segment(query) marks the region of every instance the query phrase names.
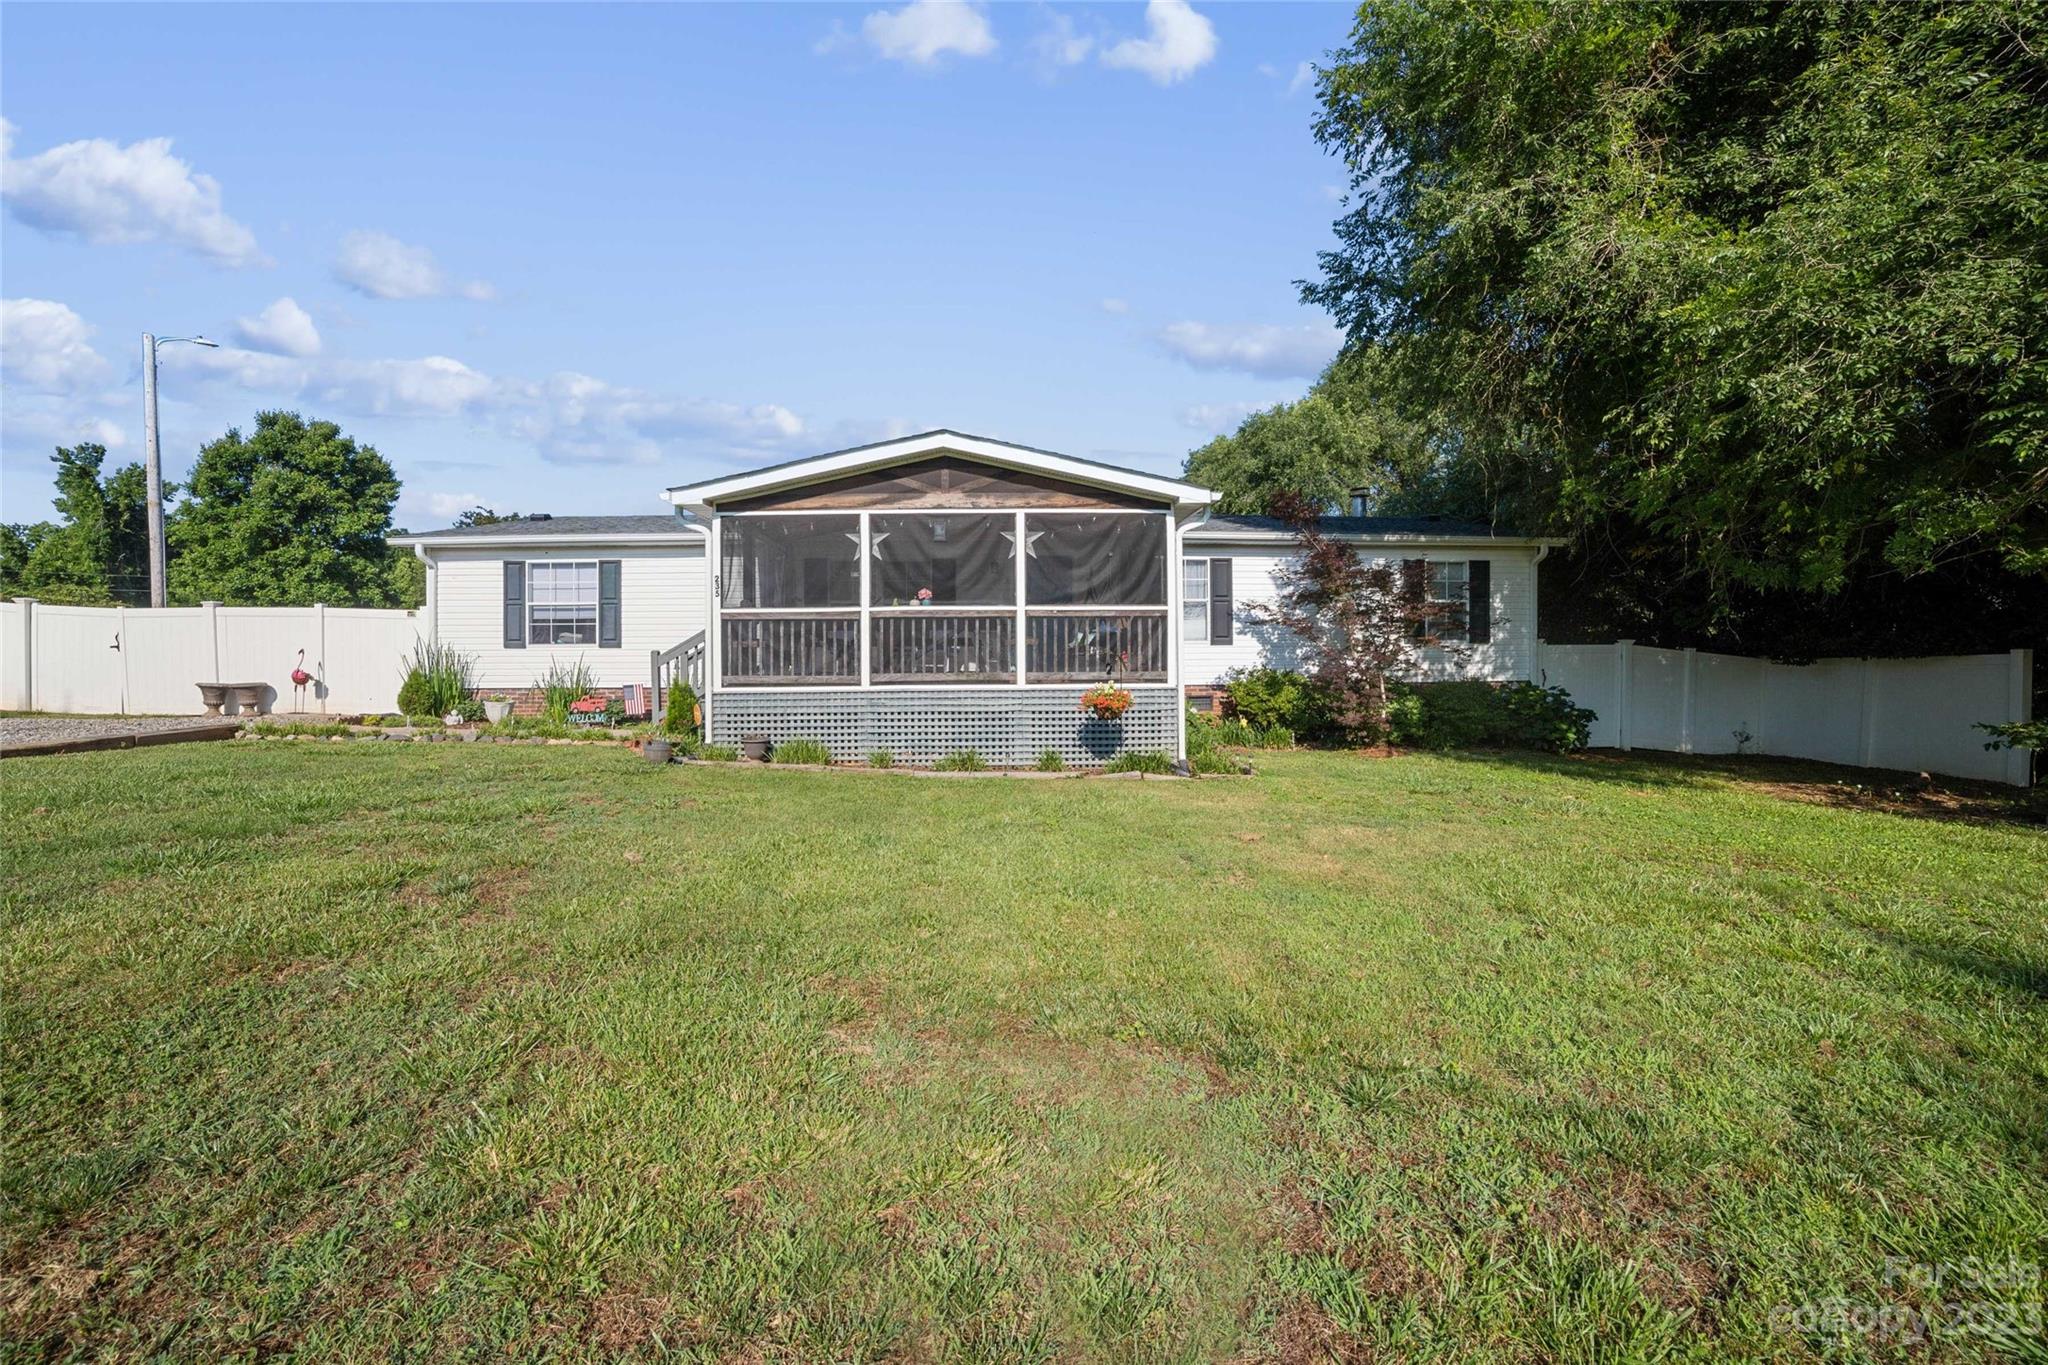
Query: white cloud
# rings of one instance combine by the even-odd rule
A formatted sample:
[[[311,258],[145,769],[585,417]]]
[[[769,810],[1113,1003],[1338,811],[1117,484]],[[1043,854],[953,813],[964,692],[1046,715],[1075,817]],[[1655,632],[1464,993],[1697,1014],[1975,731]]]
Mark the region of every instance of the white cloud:
[[[482,495],[472,492],[428,492],[425,496],[425,506],[434,517],[445,520],[451,520],[469,509],[483,505]]]
[[[1186,0],[1148,0],[1146,11],[1147,36],[1127,39],[1103,50],[1100,59],[1107,66],[1139,71],[1161,85],[1171,84],[1185,78],[1213,59],[1218,48],[1214,27],[1208,19],[1192,9]]]
[[[666,454],[664,443],[709,439],[751,450],[782,450],[807,430],[801,418],[780,404],[743,405],[695,398],[673,398],[619,385],[574,372],[559,372],[542,381],[509,386],[504,397],[514,432],[535,444],[544,459],[560,463],[654,463]]]
[[[1196,403],[1182,409],[1178,417],[1182,425],[1193,430],[1209,433],[1218,433],[1234,429],[1248,416],[1268,405],[1250,402]]]
[[[1291,96],[1313,86],[1316,74],[1313,64],[1308,61],[1301,61],[1297,66],[1285,92]]]
[[[1266,378],[1314,378],[1339,350],[1344,334],[1329,323],[1282,326],[1266,324],[1222,325],[1186,321],[1170,324],[1159,333],[1159,341],[1170,352],[1195,368],[1238,371]]]
[[[322,379],[324,399],[356,410],[379,415],[424,416],[452,416],[488,402],[497,390],[492,378],[451,357],[430,356],[417,359],[390,359],[338,362]]]
[[[163,241],[183,246],[225,266],[266,264],[251,230],[224,214],[219,183],[171,154],[170,138],[147,139],[124,146],[101,138],[64,143],[22,160],[12,157],[13,126],[0,121],[0,197],[18,220],[45,231],[76,236],[96,245]]]
[[[659,394],[568,371],[537,379],[489,375],[449,356],[359,360],[285,357],[234,346],[214,350],[180,347],[165,351],[165,363],[194,378],[228,384],[255,393],[263,403],[280,403],[300,397],[343,415],[461,419],[532,445],[545,461],[576,464],[650,464],[675,457],[676,447],[714,444],[741,458],[785,454],[813,435],[800,416],[779,404],[742,404]],[[460,462],[414,461],[418,467],[474,467]]]
[[[283,356],[310,357],[321,350],[321,339],[310,315],[290,297],[280,297],[255,316],[239,318],[235,325],[237,338],[247,347]]]
[[[1128,314],[1130,306],[1128,301],[1117,297],[1104,297],[1100,302],[1099,307],[1106,313],[1117,315]]]
[[[345,236],[334,269],[336,278],[370,297],[389,301],[458,295],[472,300],[488,302],[496,297],[496,289],[486,281],[452,282],[427,247],[409,245],[380,231],[358,230]]]
[[[1057,12],[1049,12],[1046,25],[1033,40],[1032,50],[1040,70],[1046,74],[1084,62],[1094,49],[1095,39],[1091,36],[1079,33],[1070,16]]]
[[[984,12],[963,0],[913,0],[898,11],[878,10],[867,15],[860,26],[863,37],[883,58],[928,66],[949,53],[978,58],[995,51],[997,43]]]
[[[197,378],[227,383],[274,400],[295,396],[310,383],[313,373],[310,363],[301,358],[277,355],[234,346],[211,348],[172,345],[159,350],[160,367],[166,371],[189,374]]]
[[[0,300],[0,369],[10,383],[45,393],[71,393],[104,379],[109,366],[89,343],[94,329],[69,307],[54,301],[27,298]]]

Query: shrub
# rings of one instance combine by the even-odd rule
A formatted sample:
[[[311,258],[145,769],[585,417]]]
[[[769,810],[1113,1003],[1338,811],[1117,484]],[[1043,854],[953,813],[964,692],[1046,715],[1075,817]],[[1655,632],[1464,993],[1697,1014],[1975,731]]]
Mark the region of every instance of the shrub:
[[[247,733],[265,737],[284,737],[296,735],[317,738],[345,737],[354,733],[348,725],[337,722],[277,722],[262,720],[247,726]]]
[[[463,697],[454,704],[450,713],[458,714],[464,722],[473,724],[484,720],[486,715],[482,701],[469,697]]]
[[[973,750],[961,750],[945,756],[934,765],[935,771],[948,772],[972,772],[985,771],[988,765],[979,753]]]
[[[461,704],[469,702],[476,685],[474,658],[447,645],[421,639],[415,642],[397,698],[400,710],[408,715],[432,715],[437,717],[457,711]]]
[[[1207,775],[1242,775],[1247,769],[1218,748],[1199,752],[1190,747],[1189,766],[1193,773]]]
[[[1232,712],[1255,731],[1284,729],[1294,734],[1319,734],[1328,732],[1331,723],[1328,700],[1314,683],[1299,673],[1270,668],[1237,671],[1225,681]]]
[[[833,761],[830,751],[821,741],[805,738],[796,738],[776,744],[771,752],[771,761],[778,764],[813,765],[828,765]]]
[[[1222,717],[1190,710],[1187,717],[1187,741],[1190,755],[1225,748],[1291,748],[1295,741],[1294,731],[1280,725],[1256,727],[1237,716]]]
[[[695,711],[699,700],[692,685],[679,677],[668,688],[662,727],[665,734],[672,736],[696,733]]]
[[[403,718],[405,725],[414,728],[441,728],[444,723],[439,715],[423,714],[408,714]]]
[[[397,696],[397,702],[401,712],[408,716],[425,714],[432,710],[430,695],[430,685],[425,675],[419,669],[412,669],[407,674],[402,683]]]
[[[567,725],[570,705],[592,690],[594,681],[591,670],[579,657],[575,663],[569,665],[556,660],[532,686],[543,693],[542,716],[555,725]]]
[[[894,768],[896,759],[890,750],[877,750],[870,753],[867,759],[869,766],[876,768]]]
[[[1173,761],[1169,755],[1158,751],[1126,751],[1117,755],[1104,766],[1104,773],[1136,773],[1161,775],[1173,772]]]
[[[705,744],[698,748],[696,755],[700,760],[711,762],[736,762],[740,754],[736,748],[726,745]]]
[[[2014,722],[2002,724],[1978,723],[1973,727],[1993,736],[1983,747],[1987,750],[1994,751],[2010,748],[2025,749],[2037,752],[2048,751],[2048,718],[2025,722]]]
[[[1390,706],[1390,738],[1395,743],[1433,750],[1484,747],[1523,748],[1563,752],[1585,747],[1594,713],[1575,704],[1566,690],[1524,682],[1497,684],[1480,681],[1459,681],[1398,686]]]
[[[1035,765],[1037,771],[1044,772],[1058,772],[1065,771],[1067,766],[1062,756],[1057,750],[1047,749],[1040,754]]]

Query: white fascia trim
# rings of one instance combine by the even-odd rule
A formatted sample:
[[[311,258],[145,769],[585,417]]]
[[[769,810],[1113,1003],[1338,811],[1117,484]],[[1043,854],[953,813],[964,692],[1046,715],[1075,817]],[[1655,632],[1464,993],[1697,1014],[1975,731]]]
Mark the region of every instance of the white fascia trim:
[[[901,463],[928,454],[950,450],[996,466],[1050,474],[1067,480],[1154,497],[1181,506],[1208,506],[1216,495],[1210,490],[1179,480],[1118,469],[1074,458],[945,431],[939,431],[690,485],[673,486],[663,492],[664,501],[705,515],[718,502],[776,491],[840,475]]]
[[[430,549],[474,547],[487,548],[610,545],[689,545],[701,542],[704,533],[702,527],[690,527],[679,532],[552,535],[521,534],[442,536],[431,533],[410,534],[388,537],[388,544]]]

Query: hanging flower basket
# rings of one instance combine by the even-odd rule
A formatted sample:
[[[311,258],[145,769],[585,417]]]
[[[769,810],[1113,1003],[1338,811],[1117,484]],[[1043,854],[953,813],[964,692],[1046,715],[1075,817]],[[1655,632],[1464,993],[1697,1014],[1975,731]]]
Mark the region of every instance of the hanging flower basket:
[[[1090,689],[1082,695],[1079,708],[1104,721],[1118,721],[1133,702],[1132,693],[1108,681]]]

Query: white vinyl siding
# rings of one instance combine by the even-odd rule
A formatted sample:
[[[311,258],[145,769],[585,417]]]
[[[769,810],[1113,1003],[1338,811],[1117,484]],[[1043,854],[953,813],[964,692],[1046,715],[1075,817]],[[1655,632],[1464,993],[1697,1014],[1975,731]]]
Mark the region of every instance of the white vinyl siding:
[[[1467,542],[1437,547],[1368,548],[1364,553],[1393,565],[1416,558],[1465,566],[1474,558],[1490,560],[1491,640],[1483,644],[1423,648],[1421,678],[1436,680],[1462,678],[1504,681],[1534,677],[1537,599],[1535,549],[1524,546],[1481,546]],[[1276,626],[1246,620],[1247,608],[1276,601],[1275,574],[1294,554],[1282,544],[1240,545],[1204,540],[1198,533],[1187,536],[1184,551],[1188,556],[1227,557],[1233,561],[1233,593],[1237,624],[1231,644],[1217,645],[1188,638],[1182,642],[1182,682],[1189,685],[1215,684],[1232,668],[1298,667],[1293,636]]]
[[[702,542],[672,545],[623,547],[570,543],[559,548],[456,548],[432,550],[429,605],[438,640],[476,657],[481,689],[529,688],[555,662],[572,665],[579,659],[591,669],[598,687],[649,683],[649,650],[666,650],[706,627],[708,588]],[[528,564],[529,642],[534,567],[546,564],[596,563],[600,559],[618,559],[621,569],[621,641],[617,649],[578,644],[537,644],[507,649],[504,644],[504,561],[513,560]]]

